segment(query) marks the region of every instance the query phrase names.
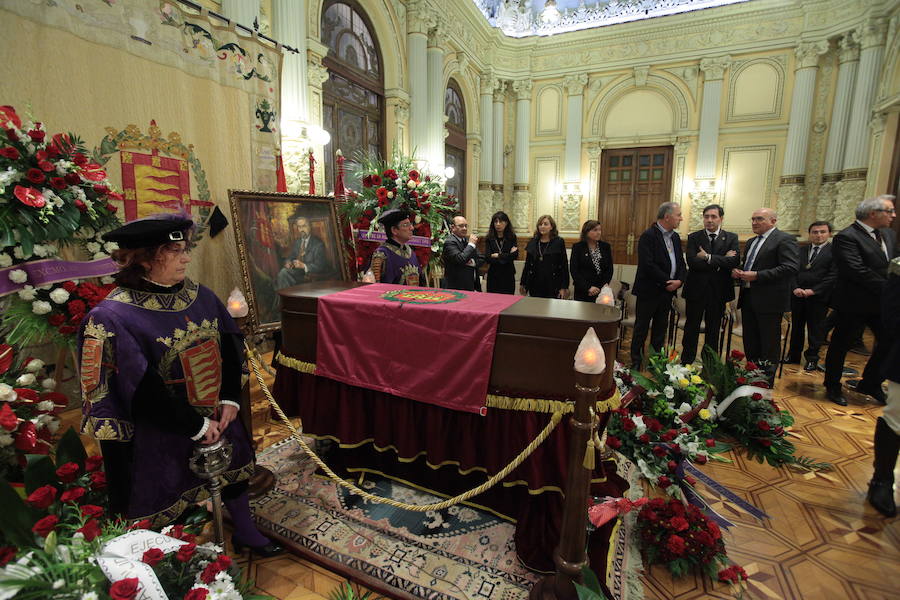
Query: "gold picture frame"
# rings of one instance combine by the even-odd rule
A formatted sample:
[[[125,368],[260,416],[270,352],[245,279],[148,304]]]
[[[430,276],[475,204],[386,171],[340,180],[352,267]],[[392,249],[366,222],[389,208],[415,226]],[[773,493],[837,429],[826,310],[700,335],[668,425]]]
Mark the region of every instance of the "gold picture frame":
[[[247,326],[252,334],[280,329],[280,298],[277,290],[311,281],[330,280],[350,280],[348,264],[340,234],[340,223],[333,198],[283,193],[229,190],[229,200],[244,288],[249,310]]]

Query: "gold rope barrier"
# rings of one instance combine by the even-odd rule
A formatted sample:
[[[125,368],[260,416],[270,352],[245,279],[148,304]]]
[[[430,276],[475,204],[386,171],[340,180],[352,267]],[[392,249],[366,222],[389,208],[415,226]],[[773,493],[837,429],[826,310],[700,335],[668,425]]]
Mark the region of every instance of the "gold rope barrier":
[[[479,486],[442,502],[423,505],[410,505],[372,494],[337,476],[315,453],[307,444],[274,399],[264,381],[256,357],[245,340],[244,345],[258,383],[270,404],[286,427],[291,431],[292,437],[298,441],[303,449],[327,475],[333,481],[367,500],[415,512],[424,512],[443,509],[463,502],[489,489],[495,485],[521,464],[546,439],[562,418],[563,412],[553,412],[549,422],[536,438],[511,462],[499,472]]]

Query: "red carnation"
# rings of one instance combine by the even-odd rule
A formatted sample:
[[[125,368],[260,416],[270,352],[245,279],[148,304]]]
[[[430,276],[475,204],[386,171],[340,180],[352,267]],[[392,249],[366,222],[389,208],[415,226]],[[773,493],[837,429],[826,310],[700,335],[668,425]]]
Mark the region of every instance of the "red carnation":
[[[762,446],[767,447],[771,447],[773,442],[769,439],[760,439],[759,441]]]
[[[139,587],[139,582],[138,578],[126,578],[113,583],[109,591],[112,600],[132,600],[137,594]]]
[[[94,490],[98,490],[105,489],[107,484],[106,479],[105,473],[102,471],[96,471],[90,474],[91,484],[91,488]]]
[[[731,351],[731,358],[737,360],[742,360],[745,358],[745,354],[739,350],[735,349]]]
[[[78,299],[74,299],[67,303],[67,308],[70,314],[74,315],[77,314],[84,314],[86,311],[86,305],[84,301]],[[84,295],[80,289],[79,291],[79,295]]]
[[[46,201],[41,193],[35,188],[16,185],[14,189],[14,194],[17,199],[25,205],[37,208],[45,207]],[[39,173],[41,172],[34,169]],[[41,175],[43,177],[42,172]]]
[[[32,531],[41,537],[47,537],[55,528],[59,521],[59,518],[55,515],[49,515],[37,521],[32,528]]]
[[[62,465],[56,469],[56,474],[60,481],[64,483],[70,483],[76,479],[80,470],[79,464],[73,462],[69,462]]]
[[[231,566],[233,561],[229,555],[222,554],[217,557],[216,562],[219,563],[223,570],[227,569]]]
[[[28,135],[34,142],[39,143],[43,142],[46,135],[45,131],[38,129],[33,129],[27,132]]]
[[[0,156],[12,160],[17,160],[21,157],[19,151],[15,148],[10,146],[0,149]]]
[[[769,423],[764,420],[760,420],[757,425],[759,429],[765,431],[769,431],[771,427]]]
[[[371,175],[371,182],[373,186],[380,186],[382,183],[382,177],[376,174],[372,174],[374,175]]]
[[[389,169],[385,171],[384,171],[382,175],[386,178],[390,178],[390,179],[394,180],[398,179],[398,175],[395,169]]]
[[[362,180],[363,186],[367,188],[372,187],[372,176],[370,175],[365,175]]]
[[[756,370],[757,370],[758,366],[755,362],[747,360],[746,364],[746,368],[751,371]]]
[[[30,168],[26,173],[26,179],[32,183],[37,185],[43,183],[46,178],[44,174],[40,169],[34,168]]]
[[[715,439],[710,438],[705,441],[706,446],[710,448],[715,447],[716,443]]]
[[[656,523],[659,519],[659,517],[655,511],[646,507],[640,514],[639,517],[648,521],[651,523]]]
[[[82,516],[85,516],[91,518],[96,518],[102,516],[104,510],[101,506],[87,504],[80,507]]]
[[[194,555],[196,551],[196,544],[192,543],[188,543],[181,546],[176,555],[177,560],[181,562],[189,562]]]
[[[44,485],[35,490],[26,498],[26,502],[36,508],[43,510],[48,508],[55,500],[57,493],[57,489],[50,485]]]
[[[89,542],[93,540],[101,534],[101,528],[97,519],[90,519],[80,528],[75,531],[80,532],[84,535],[85,540]]]
[[[57,190],[61,190],[66,188],[68,184],[66,182],[64,178],[60,177],[53,177],[50,181],[50,185]]]
[[[685,518],[680,516],[675,516],[669,520],[669,527],[676,531],[683,531],[689,528],[689,524]]]
[[[150,529],[152,524],[149,519],[144,519],[131,524],[128,528],[129,530],[142,529]]]
[[[763,398],[761,394],[759,393],[754,393],[751,395],[751,399],[754,400],[758,401],[762,399]]]
[[[65,322],[66,318],[63,314],[56,313],[49,316],[48,319],[49,324],[55,327],[57,327],[61,325]]]
[[[607,438],[606,443],[610,448],[617,449],[622,446],[622,442],[615,436],[609,435]]]
[[[664,446],[656,445],[652,450],[653,453],[657,456],[662,457],[666,455],[667,451],[665,447]]]
[[[11,560],[15,558],[17,550],[14,546],[5,546],[0,548],[0,568],[5,567]]]
[[[670,479],[666,476],[660,476],[657,481],[658,486],[664,489],[670,486],[672,484],[671,483]]]
[[[376,189],[376,195],[379,200],[380,200],[387,197],[388,190],[384,187],[380,187]]]
[[[42,160],[37,164],[41,170],[45,172],[50,172],[54,170],[55,166],[50,162],[46,160]]]
[[[70,325],[65,325],[58,327],[58,332],[62,335],[72,335],[77,331],[75,327]]]
[[[737,379],[736,377],[736,382],[740,385],[746,384],[747,381],[745,377],[738,377]]]
[[[70,185],[77,185],[81,183],[81,177],[76,173],[67,173],[64,177],[65,181]]]
[[[662,424],[656,419],[649,419],[647,422],[648,429],[652,432],[658,432],[662,430]]]
[[[192,588],[183,598],[183,600],[206,600],[208,596],[208,590],[205,588]]]
[[[677,535],[673,535],[669,537],[665,547],[675,556],[683,556],[686,546],[684,539]]]
[[[84,487],[79,486],[68,490],[64,491],[60,497],[60,501],[64,503],[69,502],[75,502],[85,495],[86,491]]]
[[[211,583],[215,580],[217,574],[222,570],[217,562],[212,562],[204,568],[200,575],[200,580],[207,585]]]
[[[677,463],[673,460],[669,460],[667,464],[667,466],[668,470],[674,472],[677,468]]]
[[[152,548],[145,551],[142,556],[142,562],[146,563],[152,567],[159,563],[163,559],[165,555],[160,548]]]
[[[418,181],[420,178],[420,174],[418,171],[414,170],[410,170],[408,174],[409,178]]]
[[[756,387],[764,389],[769,389],[769,386],[770,387],[768,383],[764,381],[758,381],[752,383],[753,386]]]
[[[649,443],[650,439],[649,435],[645,433],[645,434],[640,435],[638,439],[641,443],[645,444]]]
[[[85,470],[88,472],[93,472],[98,470],[102,466],[103,462],[103,457],[100,455],[94,455],[87,457],[85,463]]]
[[[697,455],[695,458],[695,462],[702,465],[702,464],[706,464],[708,460],[707,456],[703,455]]]
[[[18,420],[15,414],[12,410],[7,402],[4,402],[0,408],[0,426],[7,431],[11,432],[15,430],[18,424]]]
[[[636,427],[636,425],[632,419],[627,417],[622,420],[622,427],[624,431],[628,432],[633,431]]]
[[[69,280],[62,283],[61,285],[67,292],[71,293],[75,291],[77,287],[77,284],[73,281]]]

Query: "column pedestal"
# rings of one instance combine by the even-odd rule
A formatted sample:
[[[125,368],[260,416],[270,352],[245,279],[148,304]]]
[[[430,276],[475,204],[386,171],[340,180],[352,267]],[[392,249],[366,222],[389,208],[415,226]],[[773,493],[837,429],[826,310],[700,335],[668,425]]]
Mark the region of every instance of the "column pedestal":
[[[819,188],[818,197],[816,208],[816,220],[825,220],[833,223],[835,207],[838,195],[838,189],[837,185],[840,180],[840,174],[828,174],[823,175],[822,182]]]
[[[486,224],[494,212],[494,191],[490,188],[490,184],[482,182],[479,184],[478,197],[478,208],[477,225],[482,227],[482,224]]]
[[[865,171],[862,177],[851,177],[845,174],[844,178],[836,184],[837,192],[837,198],[834,209],[834,219],[833,226],[836,231],[841,229],[853,223],[855,219],[855,210],[857,205],[865,198],[866,186]]]
[[[512,205],[509,213],[510,219],[516,229],[519,233],[520,239],[524,239],[526,235],[530,230],[530,221],[529,216],[531,200],[531,194],[527,185],[517,184],[513,192]],[[520,250],[524,250],[524,244],[520,242]]]
[[[784,181],[779,185],[778,196],[778,228],[784,231],[797,231],[799,227],[799,223],[801,208],[805,197],[806,191],[805,184],[794,181]]]

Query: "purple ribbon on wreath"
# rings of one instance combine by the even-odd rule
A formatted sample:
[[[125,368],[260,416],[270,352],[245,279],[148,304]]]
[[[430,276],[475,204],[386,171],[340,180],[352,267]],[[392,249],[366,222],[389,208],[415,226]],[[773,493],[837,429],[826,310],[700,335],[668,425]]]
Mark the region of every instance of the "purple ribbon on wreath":
[[[699,493],[684,481],[686,475],[692,476],[750,515],[760,520],[771,517],[765,512],[744,500],[722,484],[702,472],[686,460],[681,460],[676,471],[675,475],[681,489],[689,503],[698,507],[721,526],[727,529],[735,525],[732,522],[712,509]]]

